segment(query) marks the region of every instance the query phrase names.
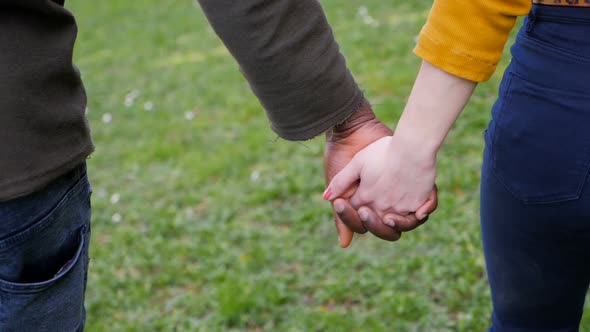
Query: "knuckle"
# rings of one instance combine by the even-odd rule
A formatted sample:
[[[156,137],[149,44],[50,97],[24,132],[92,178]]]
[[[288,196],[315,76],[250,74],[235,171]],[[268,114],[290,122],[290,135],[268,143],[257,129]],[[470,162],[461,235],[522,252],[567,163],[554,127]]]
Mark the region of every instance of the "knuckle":
[[[378,200],[373,203],[374,210],[380,212],[385,212],[391,210],[391,204],[387,203],[385,200]]]
[[[369,191],[363,190],[359,190],[357,193],[358,203],[362,205],[364,205],[371,202],[372,196],[372,195]]]
[[[404,205],[397,205],[399,206],[395,206],[393,209],[395,213],[401,216],[406,217],[412,212],[411,209]]]

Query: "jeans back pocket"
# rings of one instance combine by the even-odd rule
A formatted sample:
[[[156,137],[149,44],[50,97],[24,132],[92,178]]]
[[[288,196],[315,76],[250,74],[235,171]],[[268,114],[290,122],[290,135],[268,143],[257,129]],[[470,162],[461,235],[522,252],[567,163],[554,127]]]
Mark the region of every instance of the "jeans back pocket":
[[[507,71],[508,78],[504,94],[496,105],[494,122],[495,126],[492,141],[492,171],[508,190],[525,204],[555,203],[579,198],[586,181],[590,163],[590,95],[585,93],[551,88],[528,80],[513,71]]]
[[[28,331],[51,332],[56,331],[73,332],[82,330],[85,322],[84,297],[88,265],[88,249],[90,237],[90,189],[86,176],[80,179],[67,191],[63,197],[48,213],[18,232],[0,240],[0,331],[13,332]],[[41,199],[37,204],[46,204]],[[69,182],[63,185],[70,186]]]

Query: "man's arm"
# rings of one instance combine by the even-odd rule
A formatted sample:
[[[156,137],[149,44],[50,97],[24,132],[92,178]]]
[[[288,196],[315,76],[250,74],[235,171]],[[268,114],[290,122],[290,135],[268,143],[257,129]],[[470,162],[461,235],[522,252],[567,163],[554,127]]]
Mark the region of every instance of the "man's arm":
[[[281,137],[290,140],[305,140],[326,132],[325,172],[327,182],[363,148],[383,136],[391,135],[391,131],[376,118],[348,69],[318,0],[198,0],[211,24],[241,67],[242,72],[265,108],[273,129]],[[347,225],[354,225],[357,232],[365,232],[365,228],[381,238],[395,240],[399,238],[399,232],[392,228],[384,227],[379,223],[361,225],[357,213],[343,200],[335,209],[335,219],[341,247],[350,245],[353,234]]]
[[[279,136],[288,140],[305,140],[320,135],[335,125],[341,123],[359,108],[363,100],[363,95],[347,67],[319,2],[314,0],[198,0],[212,26],[241,67],[242,72],[266,110],[273,129]]]

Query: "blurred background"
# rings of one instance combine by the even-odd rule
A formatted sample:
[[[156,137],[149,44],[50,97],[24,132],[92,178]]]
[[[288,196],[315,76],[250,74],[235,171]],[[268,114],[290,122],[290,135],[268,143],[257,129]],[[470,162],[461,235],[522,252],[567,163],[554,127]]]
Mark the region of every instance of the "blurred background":
[[[368,236],[357,236],[349,249],[339,249],[329,205],[320,198],[324,188],[322,165],[323,137],[300,143],[281,141],[268,127],[264,112],[238,71],[238,67],[209,27],[195,0],[154,0],[132,1],[105,0],[101,1],[69,1],[67,5],[76,14],[80,29],[75,57],[83,75],[89,97],[88,115],[97,149],[89,162],[94,208],[91,265],[87,295],[88,331],[485,331],[491,310],[480,239],[478,208],[478,187],[484,131],[508,55],[491,81],[481,85],[439,154],[440,207],[427,224],[393,244]],[[432,1],[322,0],[328,16],[349,65],[382,120],[393,127],[402,110],[420,62],[411,52]],[[585,316],[582,329],[590,330],[590,317]]]

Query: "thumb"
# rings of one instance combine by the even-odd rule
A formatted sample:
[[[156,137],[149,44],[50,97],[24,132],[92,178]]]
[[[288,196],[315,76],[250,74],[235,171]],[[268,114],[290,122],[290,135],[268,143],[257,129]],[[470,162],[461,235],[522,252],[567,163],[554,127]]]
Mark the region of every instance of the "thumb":
[[[415,214],[418,219],[418,220],[422,221],[430,214],[435,211],[438,206],[438,189],[436,185],[435,185],[429,197],[425,203],[415,212]]]
[[[336,220],[335,221],[339,240],[339,244],[341,248],[346,248],[349,246],[353,239],[354,234],[350,228],[345,224],[336,216]]]
[[[335,175],[326,189],[323,195],[323,199],[328,200],[332,200],[341,196],[360,178],[360,173],[361,163],[356,162],[356,158],[353,158],[339,173]]]

